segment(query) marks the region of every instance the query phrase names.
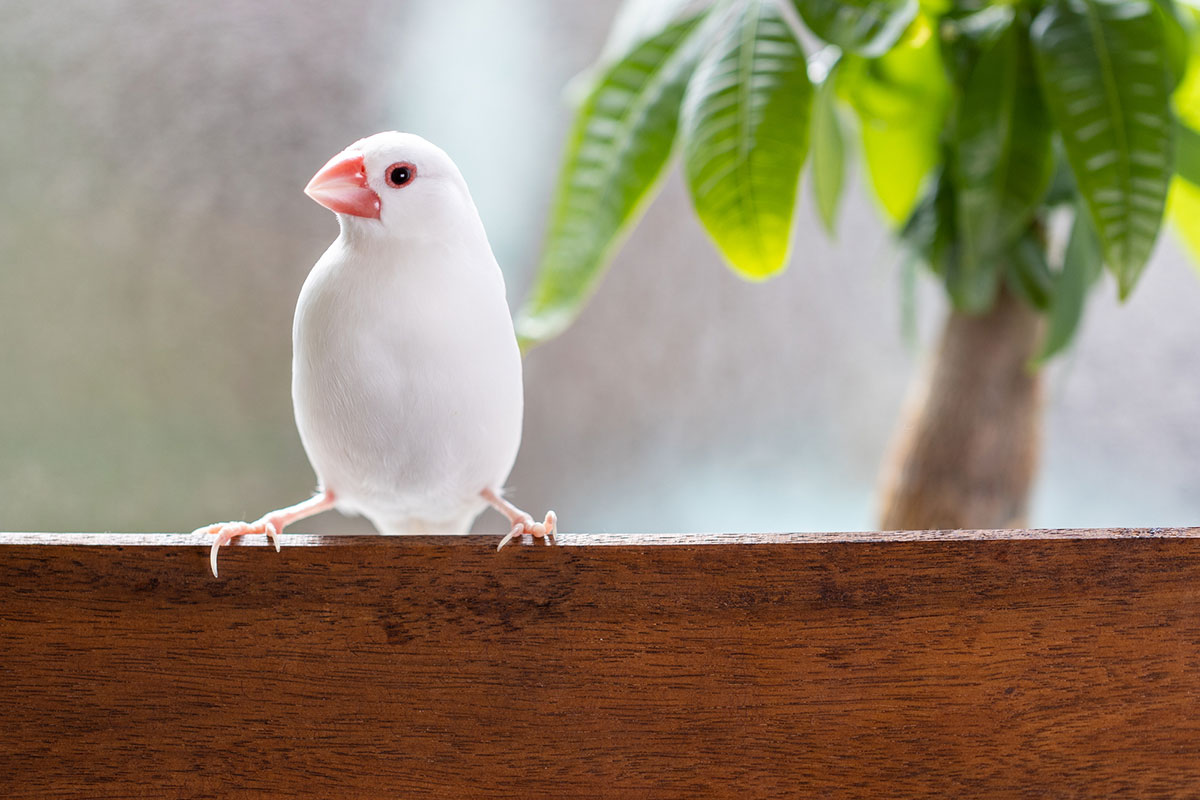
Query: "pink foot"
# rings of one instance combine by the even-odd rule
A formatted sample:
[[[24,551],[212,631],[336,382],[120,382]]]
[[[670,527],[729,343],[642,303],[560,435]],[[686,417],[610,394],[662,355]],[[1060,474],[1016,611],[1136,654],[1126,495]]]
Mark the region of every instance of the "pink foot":
[[[335,496],[333,490],[323,489],[320,493],[309,499],[291,506],[268,513],[254,523],[238,522],[217,523],[199,528],[193,533],[215,536],[210,552],[210,565],[214,577],[218,577],[217,564],[217,556],[219,547],[240,536],[251,534],[266,534],[274,545],[277,553],[280,549],[279,535],[288,524],[311,516],[334,506]]]
[[[210,552],[210,565],[214,577],[218,577],[217,559],[219,547],[228,543],[234,539],[242,536],[256,534],[264,534],[269,537],[277,552],[280,550],[279,534],[282,526],[269,515],[251,523],[237,521],[212,524],[196,529],[193,534],[211,535],[215,536]]]
[[[516,520],[511,530],[498,544],[497,550],[501,549],[515,538],[527,534],[539,539],[551,541],[555,538],[557,519],[555,511],[548,511],[543,522],[539,523],[535,522],[531,515],[522,512],[522,517]]]

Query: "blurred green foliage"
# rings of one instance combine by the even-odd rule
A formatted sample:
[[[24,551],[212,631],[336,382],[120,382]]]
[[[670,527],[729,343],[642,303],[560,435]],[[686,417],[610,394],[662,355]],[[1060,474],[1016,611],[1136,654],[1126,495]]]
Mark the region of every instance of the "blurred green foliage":
[[[1039,360],[1047,359],[1071,342],[1088,294],[1106,266],[1124,298],[1134,289],[1168,215],[1196,256],[1200,251],[1200,81],[1200,13],[1192,4],[1174,0],[1021,0],[991,3],[943,0],[717,0],[708,4],[658,0],[656,13],[670,24],[610,50],[576,116],[563,164],[544,256],[533,295],[518,317],[518,332],[526,346],[552,337],[569,325],[591,293],[622,237],[637,220],[678,147],[697,217],[734,272],[751,279],[769,278],[787,265],[798,185],[811,145],[816,209],[832,235],[848,157],[855,139],[879,205],[905,247],[938,277],[955,307],[970,314],[987,310],[1005,284],[1050,319]],[[1054,219],[1065,219],[1066,242],[1054,243]],[[807,56],[806,41],[820,44]]]

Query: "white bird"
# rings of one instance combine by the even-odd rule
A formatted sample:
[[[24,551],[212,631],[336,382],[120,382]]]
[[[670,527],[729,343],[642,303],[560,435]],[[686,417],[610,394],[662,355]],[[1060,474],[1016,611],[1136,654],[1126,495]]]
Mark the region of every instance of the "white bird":
[[[385,132],[362,139],[331,159],[308,183],[305,194],[336,213],[341,233],[315,265],[301,289],[294,318],[292,396],[299,435],[318,480],[318,493],[306,501],[267,514],[255,522],[228,522],[204,526],[195,532],[215,536],[209,560],[216,577],[218,547],[243,534],[267,534],[277,549],[284,526],[330,508],[367,517],[382,534],[465,533],[488,504],[504,514],[513,526],[499,548],[518,535],[553,536],[557,523],[553,510],[540,523],[502,498],[502,489],[519,449],[523,412],[522,366],[501,272],[464,179],[448,155],[425,139],[409,133]]]

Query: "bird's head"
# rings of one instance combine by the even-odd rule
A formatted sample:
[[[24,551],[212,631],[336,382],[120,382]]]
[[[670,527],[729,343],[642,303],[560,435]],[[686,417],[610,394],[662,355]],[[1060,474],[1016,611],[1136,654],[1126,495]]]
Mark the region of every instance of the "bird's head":
[[[391,131],[376,134],[356,142],[328,161],[308,183],[304,192],[313,200],[338,214],[343,227],[363,228],[378,234],[394,236],[428,235],[441,224],[452,224],[461,216],[464,206],[474,210],[464,179],[455,164],[443,150],[417,135]]]

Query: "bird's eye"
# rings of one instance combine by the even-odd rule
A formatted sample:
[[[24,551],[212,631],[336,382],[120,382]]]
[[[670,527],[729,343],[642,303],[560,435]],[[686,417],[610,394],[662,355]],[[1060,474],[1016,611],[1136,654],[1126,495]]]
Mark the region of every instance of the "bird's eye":
[[[416,175],[416,166],[407,162],[398,162],[388,167],[385,173],[385,178],[388,185],[394,188],[400,188],[412,182]]]

